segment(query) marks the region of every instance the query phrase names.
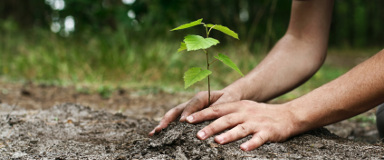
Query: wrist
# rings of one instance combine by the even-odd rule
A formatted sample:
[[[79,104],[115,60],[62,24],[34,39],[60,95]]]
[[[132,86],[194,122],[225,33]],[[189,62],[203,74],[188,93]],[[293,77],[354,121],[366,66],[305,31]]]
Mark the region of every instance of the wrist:
[[[228,101],[235,102],[233,101],[238,101],[242,100],[242,92],[232,85],[230,85],[221,90],[224,94],[225,95],[227,95],[225,96],[231,100]]]
[[[259,89],[255,89],[257,88],[257,86],[250,82],[249,77],[243,77],[224,88],[223,91],[233,94],[238,100],[252,100],[259,101],[258,96],[259,98],[260,93]]]
[[[290,113],[291,117],[292,129],[290,133],[291,133],[291,137],[292,136],[305,132],[314,128],[316,128],[316,126],[312,123],[313,124],[309,123],[312,121],[308,118],[310,117],[308,112],[299,104],[296,103],[295,100],[282,104],[285,106],[286,111]]]

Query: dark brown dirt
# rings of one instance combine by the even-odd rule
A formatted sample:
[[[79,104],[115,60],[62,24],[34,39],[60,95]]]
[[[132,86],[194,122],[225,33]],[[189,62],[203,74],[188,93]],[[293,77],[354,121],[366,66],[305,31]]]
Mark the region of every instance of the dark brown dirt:
[[[187,100],[194,94],[188,93],[173,93],[165,92],[159,89],[155,88],[128,89],[120,88],[108,91],[105,91],[107,96],[103,95],[103,91],[98,91],[98,88],[86,87],[77,88],[72,86],[64,87],[60,87],[52,85],[36,84],[29,83],[23,84],[16,83],[14,84],[0,82],[0,102],[18,106],[29,110],[40,109],[47,109],[55,105],[68,102],[77,103],[100,110],[106,110],[109,112],[120,112],[132,118],[150,118],[159,119],[168,110],[174,106]]]
[[[384,158],[383,144],[378,143],[377,132],[374,124],[369,121],[353,120],[346,120],[327,127],[330,131],[348,139],[340,138],[323,129],[318,130],[295,137],[284,143],[273,143],[267,144],[252,152],[242,152],[238,146],[246,139],[225,145],[217,145],[212,138],[205,141],[198,140],[195,136],[196,132],[209,122],[195,125],[180,123],[175,123],[155,137],[148,137],[147,134],[167,110],[193,96],[191,93],[170,93],[155,89],[147,89],[135,90],[121,89],[113,90],[108,97],[103,96],[97,92],[80,92],[74,87],[63,87],[28,84],[5,84],[0,82],[0,159],[39,159],[43,158],[54,159],[238,159],[275,158],[342,159],[346,158],[359,159],[377,159]],[[61,104],[65,102],[74,102],[82,105]],[[369,116],[375,113],[373,109],[365,114]]]
[[[153,138],[146,135],[157,122],[143,119],[138,120],[130,118],[118,113],[114,114],[101,111],[96,111],[84,106],[72,104],[57,105],[47,110],[30,111],[14,106],[2,104],[0,108],[1,121],[0,150],[1,159],[40,159],[44,158],[53,159],[256,159],[274,158],[283,159],[379,159],[384,157],[384,145],[376,144],[359,143],[338,137],[332,134],[325,129],[318,129],[292,138],[286,142],[265,144],[260,148],[250,152],[245,152],[239,149],[239,145],[250,137],[246,138],[239,141],[225,145],[218,145],[210,138],[204,141],[198,140],[195,136],[196,132],[209,122],[196,125],[181,123],[174,123]]]

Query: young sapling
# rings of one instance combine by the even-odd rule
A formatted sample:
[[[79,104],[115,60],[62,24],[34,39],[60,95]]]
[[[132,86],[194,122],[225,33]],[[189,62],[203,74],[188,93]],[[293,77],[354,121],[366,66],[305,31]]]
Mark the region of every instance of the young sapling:
[[[202,50],[205,54],[206,60],[206,70],[199,67],[195,67],[191,68],[184,73],[184,83],[185,89],[189,87],[195,83],[202,80],[207,77],[208,81],[208,104],[211,105],[210,98],[210,73],[211,75],[210,66],[217,60],[222,62],[237,72],[242,76],[244,76],[240,70],[232,60],[227,56],[223,54],[219,53],[213,57],[216,58],[210,62],[209,58],[209,54],[207,49],[221,42],[213,38],[209,37],[211,30],[214,29],[219,31],[236,39],[239,39],[238,34],[231,30],[227,27],[221,25],[215,24],[206,24],[202,22],[203,18],[195,21],[185,24],[171,30],[172,31],[190,28],[195,26],[202,25],[205,29],[206,34],[206,38],[199,35],[189,35],[185,36],[183,42],[182,41],[180,47],[177,52],[180,52],[185,50],[190,51]]]

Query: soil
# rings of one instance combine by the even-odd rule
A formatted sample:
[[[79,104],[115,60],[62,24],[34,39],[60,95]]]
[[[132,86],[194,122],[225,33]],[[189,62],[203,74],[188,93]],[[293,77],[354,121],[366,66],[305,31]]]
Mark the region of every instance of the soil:
[[[251,137],[245,138],[239,141],[223,145],[216,144],[211,137],[204,141],[198,140],[195,135],[198,130],[210,122],[195,125],[175,122],[159,134],[152,137],[147,136],[148,132],[156,125],[163,114],[169,109],[194,95],[190,93],[169,93],[156,89],[139,90],[117,89],[108,97],[104,97],[96,93],[88,93],[80,92],[73,87],[63,87],[28,84],[0,84],[0,159],[135,159],[263,159],[268,158],[309,159],[379,159],[384,158],[384,145],[378,141],[376,128],[373,123],[369,123],[365,121],[354,121],[348,120],[316,130],[294,137],[283,143],[270,143],[250,152],[245,152],[239,149],[239,145]],[[374,109],[364,114],[370,115],[374,114]]]

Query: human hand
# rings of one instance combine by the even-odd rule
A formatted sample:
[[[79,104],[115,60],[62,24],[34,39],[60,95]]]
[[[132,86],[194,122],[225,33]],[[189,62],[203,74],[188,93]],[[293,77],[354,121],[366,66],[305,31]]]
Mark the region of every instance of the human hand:
[[[201,111],[194,113],[186,118],[187,122],[192,123],[198,123],[204,121],[219,118],[197,133],[197,137],[202,140],[204,140],[213,135],[228,129],[231,129],[215,137],[215,141],[220,144],[228,143],[240,139],[249,135],[253,135],[253,137],[248,141],[240,145],[241,150],[250,151],[268,142],[279,142],[283,141],[297,133],[298,131],[296,116],[290,111],[288,107],[281,105],[274,105],[259,103],[252,101],[243,100],[237,102],[214,105]]]
[[[180,121],[185,121],[187,116],[188,116],[197,111],[204,109],[204,108],[209,106],[208,101],[208,92],[206,91],[204,92],[200,92],[195,95],[192,99],[175,107],[167,112],[160,122],[159,125],[154,128],[149,134],[151,136],[158,132],[167,127],[169,123],[176,120],[179,116],[181,116]],[[211,92],[211,96],[210,98],[212,105],[214,105],[232,102],[240,100],[240,97],[232,92],[225,90],[221,90],[219,91],[215,91]]]

